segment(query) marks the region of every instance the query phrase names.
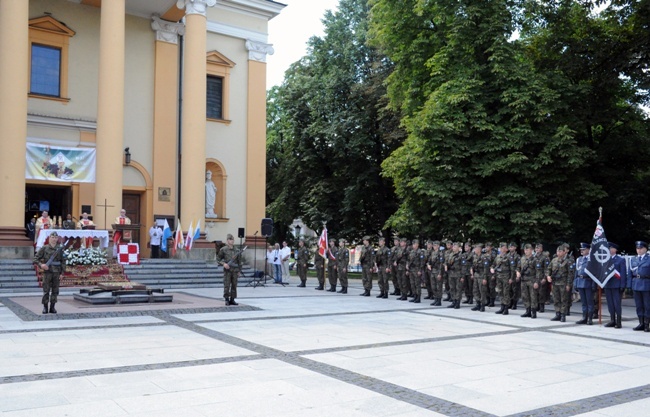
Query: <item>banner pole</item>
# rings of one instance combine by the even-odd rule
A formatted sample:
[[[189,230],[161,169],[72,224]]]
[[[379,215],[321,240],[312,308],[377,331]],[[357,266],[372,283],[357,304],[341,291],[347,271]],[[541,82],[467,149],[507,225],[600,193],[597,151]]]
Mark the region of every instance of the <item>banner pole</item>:
[[[602,289],[599,285],[598,288],[598,305],[599,321],[599,325],[602,325]]]

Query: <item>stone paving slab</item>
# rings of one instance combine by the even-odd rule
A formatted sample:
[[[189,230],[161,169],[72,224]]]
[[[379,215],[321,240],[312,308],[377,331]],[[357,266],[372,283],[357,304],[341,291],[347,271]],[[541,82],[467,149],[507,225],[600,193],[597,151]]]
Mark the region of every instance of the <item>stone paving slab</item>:
[[[175,290],[174,299],[196,300],[191,306],[178,305],[157,309],[141,306],[84,313],[69,311],[44,319],[27,307],[41,300],[32,293],[0,297],[0,413],[4,416],[227,416],[315,417],[326,416],[397,416],[502,417],[643,416],[650,405],[650,335],[631,331],[635,311],[628,300],[624,300],[624,329],[617,330],[596,326],[577,326],[578,314],[571,315],[567,323],[550,322],[551,311],[536,320],[518,317],[524,310],[505,316],[472,312],[466,304],[459,310],[356,295],[362,291],[360,282],[352,280],[348,296],[313,290],[315,280],[309,279],[307,288],[295,288],[296,278],[291,278],[291,286],[239,287],[239,307],[223,307],[222,288]],[[576,302],[574,313],[582,307]]]

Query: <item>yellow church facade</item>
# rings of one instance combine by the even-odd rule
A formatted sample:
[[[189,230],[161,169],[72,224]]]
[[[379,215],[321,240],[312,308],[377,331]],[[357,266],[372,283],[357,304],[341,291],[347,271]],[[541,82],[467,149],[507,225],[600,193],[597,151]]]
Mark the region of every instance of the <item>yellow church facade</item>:
[[[200,221],[205,237],[198,246],[214,252],[213,241],[225,240],[226,234],[241,235],[253,245],[265,213],[266,121],[266,57],[274,51],[268,40],[268,21],[281,12],[283,4],[268,0],[0,0],[0,257],[31,257],[32,242],[25,237],[25,223],[45,209],[56,219],[89,213],[98,229],[109,229],[122,208],[140,229],[134,234],[145,257],[148,231],[156,219],[167,219],[173,229],[179,220],[184,230]]]

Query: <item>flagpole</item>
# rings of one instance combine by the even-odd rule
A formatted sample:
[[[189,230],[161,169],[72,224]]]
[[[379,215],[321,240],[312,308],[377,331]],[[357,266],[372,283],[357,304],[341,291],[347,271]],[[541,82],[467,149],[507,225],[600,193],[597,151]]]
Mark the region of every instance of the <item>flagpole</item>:
[[[599,284],[598,287],[598,311],[599,325],[602,325],[602,289]],[[603,210],[601,205],[601,207],[599,207],[599,217],[601,221],[601,226],[602,224],[602,214]]]

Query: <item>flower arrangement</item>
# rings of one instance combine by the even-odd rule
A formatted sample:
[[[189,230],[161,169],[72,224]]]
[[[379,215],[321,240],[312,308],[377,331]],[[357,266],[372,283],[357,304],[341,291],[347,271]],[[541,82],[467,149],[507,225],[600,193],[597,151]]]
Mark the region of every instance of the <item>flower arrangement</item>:
[[[66,265],[70,266],[79,265],[104,265],[108,264],[106,252],[100,249],[93,248],[86,249],[82,248],[77,250],[65,250],[64,255],[66,259]]]

